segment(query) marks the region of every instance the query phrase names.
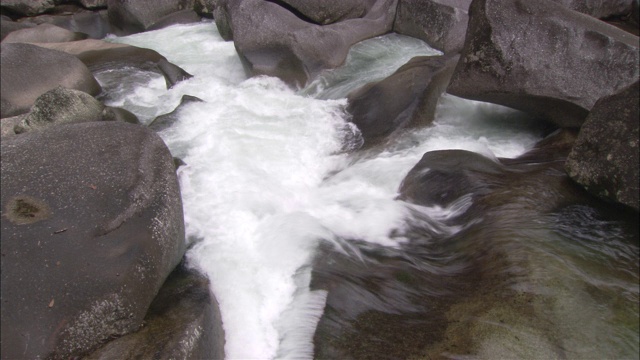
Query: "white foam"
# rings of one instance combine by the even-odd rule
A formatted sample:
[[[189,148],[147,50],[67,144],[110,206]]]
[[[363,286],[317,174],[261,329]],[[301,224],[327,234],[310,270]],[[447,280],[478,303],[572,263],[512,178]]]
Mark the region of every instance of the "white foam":
[[[464,204],[450,209],[420,209],[395,200],[400,182],[425,151],[438,149],[461,148],[500,156],[517,154],[536,138],[531,135],[512,144],[508,127],[483,123],[474,125],[471,115],[463,122],[460,108],[477,106],[470,102],[458,101],[455,106],[441,106],[443,113],[434,127],[415,131],[399,138],[391,149],[357,158],[341,153],[343,139],[348,132],[343,111],[346,100],[319,100],[293,92],[277,79],[266,77],[246,79],[232,43],[221,39],[211,22],[193,25],[180,25],[156,31],[109,40],[153,48],[195,76],[165,90],[161,77],[143,81],[132,91],[123,90],[112,98],[113,104],[122,104],[148,122],[158,115],[173,110],[185,93],[206,100],[184,106],[176,124],[160,133],[172,152],[187,163],[179,171],[188,239],[201,239],[188,253],[189,260],[208,275],[220,305],[226,337],[225,352],[230,359],[312,358],[315,327],[324,307],[326,292],[309,290],[310,262],[317,244],[324,240],[346,245],[345,239],[357,239],[395,248],[407,240],[402,236],[414,211],[421,211],[438,220],[465,209]],[[400,66],[404,55],[424,53],[424,43],[388,43],[388,37],[369,43],[380,61]],[[478,135],[466,128],[491,128]],[[379,53],[386,46],[396,50]]]

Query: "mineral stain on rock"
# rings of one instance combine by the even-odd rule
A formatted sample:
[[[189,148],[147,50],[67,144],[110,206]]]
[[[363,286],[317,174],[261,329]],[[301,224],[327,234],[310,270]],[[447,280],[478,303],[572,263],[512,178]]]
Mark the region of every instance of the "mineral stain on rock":
[[[6,206],[6,211],[4,215],[14,224],[19,225],[31,224],[50,218],[51,212],[47,204],[40,200],[26,195],[20,195],[14,197],[9,200]]]

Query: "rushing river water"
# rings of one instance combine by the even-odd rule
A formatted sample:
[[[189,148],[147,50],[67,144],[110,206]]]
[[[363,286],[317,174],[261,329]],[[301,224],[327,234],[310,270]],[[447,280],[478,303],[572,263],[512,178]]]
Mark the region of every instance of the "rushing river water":
[[[346,93],[365,83],[386,77],[414,56],[439,54],[419,40],[397,35],[382,36],[354,46],[344,67],[324,74],[304,89],[295,92],[273,77],[247,78],[232,43],[223,41],[212,21],[198,24],[184,25],[120,38],[112,37],[108,40],[154,49],[195,76],[167,90],[164,79],[157,74],[127,68],[95,74],[107,92],[105,102],[131,110],[147,125],[157,116],[172,111],[185,93],[205,100],[183,106],[176,124],[160,133],[174,155],[187,163],[178,170],[183,199],[187,236],[191,246],[187,255],[189,262],[207,274],[220,305],[226,336],[225,354],[231,359],[312,358],[314,333],[327,301],[328,291],[310,289],[312,262],[320,243],[345,247],[351,238],[378,247],[400,251],[411,239],[406,234],[416,210],[429,217],[442,234],[452,235],[462,229],[445,221],[470,205],[461,201],[449,208],[421,208],[396,200],[401,181],[427,150],[465,149],[491,157],[513,158],[529,150],[543,135],[535,123],[512,110],[444,95],[439,104],[435,125],[407,132],[386,147],[360,152],[349,151],[358,140],[358,130],[349,124],[344,110]],[[570,214],[547,219],[554,226],[554,236],[576,241],[559,244],[550,240],[532,244],[526,256],[531,269],[539,269],[529,278],[541,285],[535,291],[558,292],[552,317],[563,317],[558,334],[567,334],[566,358],[580,358],[571,354],[576,348],[587,347],[592,356],[632,357],[638,353],[638,271],[637,242],[630,241],[615,223],[598,220],[589,209],[576,208]],[[483,355],[503,355],[512,346],[489,336]],[[556,277],[554,271],[568,271],[567,277]],[[537,337],[522,335],[524,340],[539,341]],[[603,344],[594,353],[593,342]],[[512,331],[526,332],[525,325]],[[573,253],[575,258],[563,258],[564,254]],[[547,356],[544,348],[538,356]]]

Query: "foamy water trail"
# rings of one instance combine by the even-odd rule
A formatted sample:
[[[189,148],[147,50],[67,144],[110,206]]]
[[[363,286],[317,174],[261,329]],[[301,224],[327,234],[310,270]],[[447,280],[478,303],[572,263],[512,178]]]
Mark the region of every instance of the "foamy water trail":
[[[388,149],[354,156],[343,153],[344,139],[354,137],[344,115],[345,99],[321,100],[307,94],[332,93],[328,82],[323,88],[296,93],[274,78],[262,77],[246,79],[232,43],[223,41],[212,22],[199,24],[174,26],[166,29],[110,40],[154,49],[195,76],[166,91],[163,79],[155,74],[139,72],[104,73],[97,76],[101,82],[117,89],[107,100],[111,104],[128,108],[148,124],[155,116],[171,111],[185,94],[200,97],[205,102],[188,104],[181,110],[178,123],[160,133],[174,155],[182,158],[187,165],[179,169],[188,238],[194,243],[187,256],[191,264],[207,274],[220,304],[226,336],[225,351],[228,359],[313,358],[313,333],[325,305],[326,291],[310,291],[310,261],[319,242],[358,239],[393,248],[401,244],[413,211],[422,211],[437,220],[465,208],[459,204],[457,209],[430,209],[410,206],[395,199],[400,182],[425,151],[452,148],[472,150],[491,156],[516,156],[538,141],[538,136],[520,126],[504,126],[515,112],[446,96],[441,105],[435,126],[404,134]],[[407,56],[436,54],[421,41],[392,36],[371,40],[357,51],[372,49],[369,58],[377,58],[389,74],[406,61]],[[362,67],[347,63],[336,78],[355,78],[351,72]],[[470,120],[467,113],[484,106],[491,115]],[[356,85],[349,81],[337,84],[340,95]],[[380,48],[391,46],[400,50],[380,52]],[[362,56],[351,56],[359,62]]]

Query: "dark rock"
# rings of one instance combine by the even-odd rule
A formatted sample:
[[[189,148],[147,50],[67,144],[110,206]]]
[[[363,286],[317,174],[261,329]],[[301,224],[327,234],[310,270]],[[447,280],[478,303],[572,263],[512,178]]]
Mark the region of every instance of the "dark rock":
[[[101,39],[111,32],[111,28],[107,16],[107,10],[95,11],[87,11],[81,10],[72,14],[52,15],[47,14],[29,18],[25,18],[23,23],[29,23],[42,24],[46,23],[55,25],[70,31],[87,34],[89,38],[96,39]]]
[[[351,46],[360,41],[389,32],[392,27],[397,0],[378,0],[362,18],[350,19],[329,25],[321,26],[304,21],[285,8],[274,3],[257,0],[247,0],[237,1],[223,0],[217,5],[215,17],[220,34],[226,39],[232,38],[248,75],[266,75],[278,77],[290,85],[296,87],[301,87],[323,70],[335,68],[343,63]]]
[[[144,320],[145,326],[138,331],[112,341],[85,358],[86,360],[113,359],[224,359],[224,333],[218,304],[210,289],[209,280],[199,272],[181,265],[172,272],[152,303]]]
[[[632,35],[591,17],[568,9],[549,0],[532,1],[516,0],[501,1],[489,0],[473,1],[470,10],[470,20],[465,45],[458,65],[452,77],[448,92],[461,97],[500,104],[527,112],[545,118],[561,127],[578,127],[583,123],[589,111],[600,97],[612,94],[638,80],[639,72],[638,37]]]
[[[88,39],[79,41],[64,43],[36,44],[39,46],[64,52],[74,55],[84,63],[90,70],[94,72],[120,68],[124,66],[136,67],[142,70],[154,71],[164,76],[168,88],[172,87],[178,82],[193,76],[177,66],[167,61],[165,57],[153,50],[122,44],[109,43],[104,41]]]
[[[385,138],[395,131],[404,127],[423,126],[430,124],[433,120],[438,99],[445,90],[459,57],[460,56],[433,56],[415,57],[401,67],[392,75],[378,82],[369,84],[349,94],[347,112],[352,115],[352,121],[360,130],[365,142],[365,146],[371,145]]]
[[[78,0],[80,4],[84,7],[88,9],[96,9],[107,8],[107,5],[108,1],[106,0]]]
[[[2,279],[2,329],[12,329],[1,333],[2,356],[6,358],[45,358],[64,359],[80,357],[94,350],[106,341],[138,330],[152,301],[167,277],[183,257],[185,250],[184,225],[180,193],[171,154],[158,136],[144,127],[118,122],[92,122],[51,127],[46,131],[36,131],[3,139],[1,146],[2,187],[1,191]]]
[[[15,14],[23,16],[32,16],[44,13],[51,10],[56,6],[59,1],[53,0],[3,0],[0,6],[3,10],[8,10]]]
[[[463,48],[468,21],[468,10],[471,0],[399,0],[397,12],[393,30],[398,33],[421,39],[432,47],[442,51],[446,54],[459,52]]]
[[[427,206],[439,206],[444,207],[448,206],[465,195],[483,196],[489,193],[498,186],[505,186],[502,177],[508,171],[498,162],[475,153],[462,150],[444,150],[425,153],[420,161],[406,176],[399,189],[399,199],[412,203]]]
[[[193,9],[194,5],[194,0],[158,0],[151,2],[144,0],[128,0],[124,1],[118,0],[108,0],[108,16],[111,26],[117,35],[126,35],[146,31],[151,26],[158,21],[169,14],[183,10]]]
[[[161,115],[157,117],[149,124],[149,128],[157,132],[161,131],[167,128],[172,126],[178,119],[178,115],[180,111],[186,104],[194,102],[202,102],[203,100],[193,96],[187,95],[183,95],[181,99],[180,104],[173,110],[169,113]]]
[[[50,24],[42,24],[35,27],[13,31],[4,38],[3,43],[50,43],[74,41],[86,39],[88,35],[83,33],[75,32]]]
[[[30,28],[36,26],[35,24],[27,23],[15,22],[8,18],[4,16],[0,19],[0,42],[10,33],[14,31]]]
[[[177,24],[186,24],[200,22],[201,20],[200,16],[194,11],[190,9],[186,9],[188,10],[183,10],[172,13],[161,18],[154,23],[146,29],[148,31],[160,29],[166,27]]]
[[[92,95],[98,95],[102,89],[86,66],[74,56],[58,51],[52,50],[29,44],[6,44],[2,43],[0,53],[0,61],[2,65],[0,69],[1,92],[1,105],[0,118],[8,117],[28,112],[30,108],[37,98],[44,93],[59,86],[82,91]]]
[[[29,113],[25,117],[23,121],[14,127],[14,132],[18,134],[34,130],[40,130],[55,125],[85,122],[102,120],[102,116],[104,105],[100,102],[90,95],[81,91],[58,87],[43,94],[37,98]]]
[[[581,0],[552,0],[572,10],[586,14],[596,18],[603,19],[618,16],[624,16],[629,15],[632,11],[634,0],[609,0],[605,1]]]
[[[598,100],[581,129],[575,144],[566,162],[566,169],[570,177],[583,186],[590,192],[602,198],[621,203],[638,211],[640,207],[639,198],[639,121],[640,117],[639,102],[640,87],[638,82],[615,94]]]
[[[195,0],[194,7],[194,11],[201,16],[209,18],[213,18],[213,16],[218,0]]]
[[[102,113],[102,121],[117,121],[126,122],[132,124],[141,124],[141,123],[137,116],[129,111],[125,109],[121,108],[106,106]]]
[[[278,1],[270,0],[277,4],[283,5],[292,10],[299,13],[303,17],[316,24],[325,25],[349,19],[354,19],[364,17],[376,0],[317,0],[313,1],[303,0],[280,0]]]

